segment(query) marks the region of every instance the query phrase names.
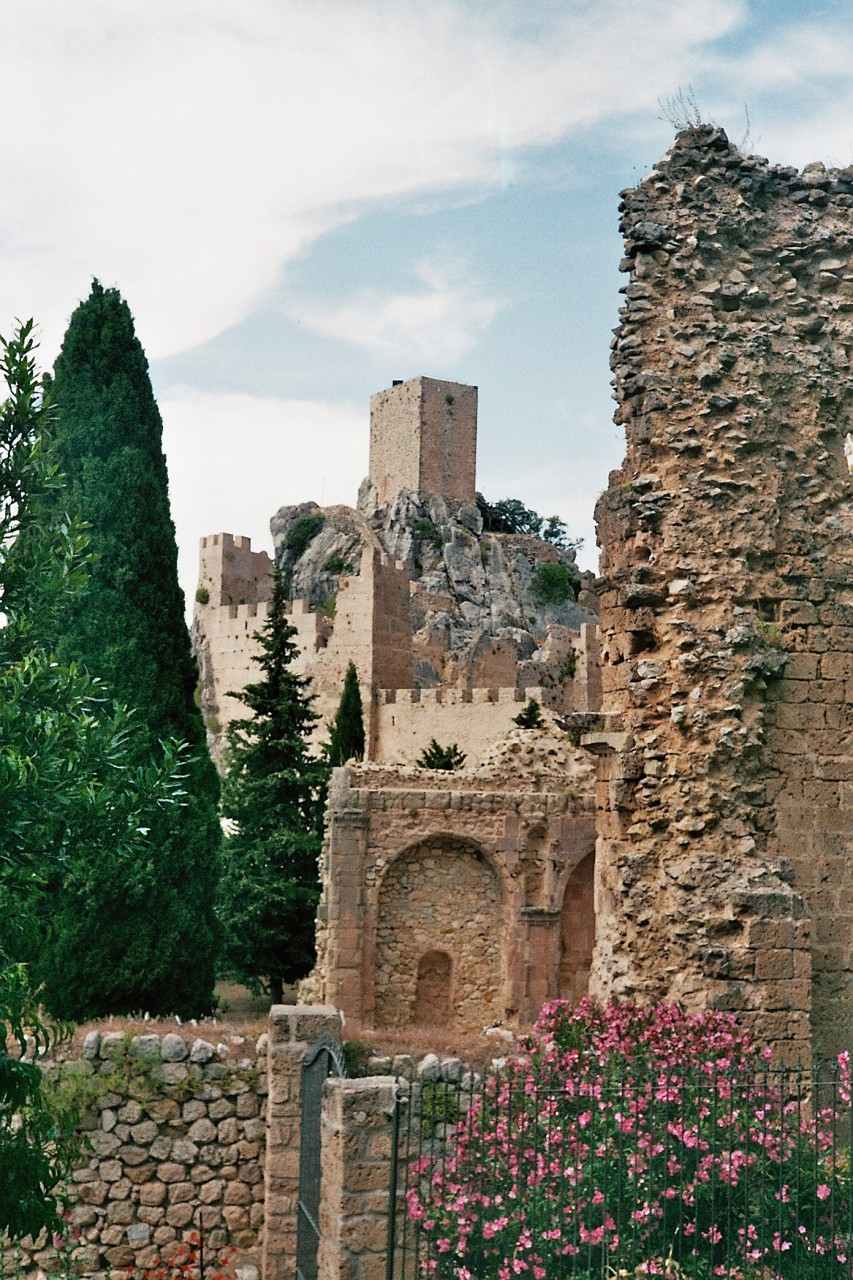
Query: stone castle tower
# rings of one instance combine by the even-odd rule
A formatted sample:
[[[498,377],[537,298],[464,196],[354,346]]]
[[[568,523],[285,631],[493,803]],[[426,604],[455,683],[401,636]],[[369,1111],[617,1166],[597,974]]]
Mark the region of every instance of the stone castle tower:
[[[476,386],[419,377],[406,382],[398,382],[371,397],[369,477],[381,504],[387,503],[403,490],[429,493],[454,501],[475,502],[477,406],[478,393]]]

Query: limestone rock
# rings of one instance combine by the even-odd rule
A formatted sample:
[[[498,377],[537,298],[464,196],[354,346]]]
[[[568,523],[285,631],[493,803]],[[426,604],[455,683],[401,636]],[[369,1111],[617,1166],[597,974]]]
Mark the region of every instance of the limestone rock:
[[[164,1063],[176,1063],[184,1061],[190,1055],[185,1040],[176,1033],[168,1033],[162,1038],[161,1049],[162,1058]]]

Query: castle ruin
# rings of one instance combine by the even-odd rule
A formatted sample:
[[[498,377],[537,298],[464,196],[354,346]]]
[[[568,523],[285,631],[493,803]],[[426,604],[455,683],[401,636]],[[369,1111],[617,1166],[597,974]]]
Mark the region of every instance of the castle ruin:
[[[618,421],[626,426],[627,456],[596,507],[602,576],[578,596],[592,611],[537,619],[536,635],[484,629],[477,601],[528,551],[498,538],[485,547],[472,500],[475,401],[450,384],[416,380],[373,398],[370,481],[363,487],[359,517],[376,540],[383,573],[409,575],[386,640],[413,677],[393,687],[378,661],[359,668],[371,715],[369,760],[337,772],[332,790],[318,937],[320,994],[366,1022],[527,1020],[545,997],[591,993],[731,1011],[788,1062],[849,1047],[853,1025],[853,602],[851,476],[853,469],[853,173],[811,165],[801,172],[738,153],[720,129],[686,129],[647,179],[623,195],[625,303],[612,347]],[[473,768],[440,777],[411,764],[428,735],[467,743]],[[510,728],[517,704],[533,693],[580,745]],[[441,540],[442,577],[404,530],[427,513]],[[452,463],[460,488],[428,497],[408,486],[447,482],[453,423],[471,459]],[[316,621],[316,651],[334,645],[333,631]],[[374,637],[378,614],[356,610]],[[462,636],[466,609],[475,626]]]

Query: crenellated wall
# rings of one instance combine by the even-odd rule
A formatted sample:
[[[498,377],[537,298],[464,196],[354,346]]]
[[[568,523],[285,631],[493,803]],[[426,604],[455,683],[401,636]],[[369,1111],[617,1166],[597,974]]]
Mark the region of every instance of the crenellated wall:
[[[626,300],[612,353],[619,421],[626,426],[627,456],[598,505],[603,698],[608,730],[589,740],[599,757],[595,991],[734,1010],[789,1058],[823,1053],[849,1045],[853,1025],[853,829],[850,712],[853,665],[853,488],[842,446],[853,416],[853,175],[812,165],[801,173],[740,154],[717,128],[688,129],[640,187],[623,193]]]

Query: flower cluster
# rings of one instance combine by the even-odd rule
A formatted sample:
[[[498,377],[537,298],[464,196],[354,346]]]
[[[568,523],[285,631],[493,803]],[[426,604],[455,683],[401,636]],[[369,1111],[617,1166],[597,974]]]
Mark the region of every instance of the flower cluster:
[[[427,1248],[423,1269],[438,1280],[513,1280],[517,1275],[539,1280],[578,1275],[688,1274],[695,1280],[717,1276],[788,1280],[804,1271],[820,1280],[853,1275],[849,1234],[853,1215],[849,1157],[840,1147],[850,1098],[850,1071],[846,1053],[822,1078],[809,1072],[771,1068],[768,1051],[759,1049],[729,1015],[713,1012],[688,1014],[672,1004],[647,1010],[626,1002],[599,1006],[586,999],[574,1009],[561,1001],[546,1006],[518,1060],[481,1084],[440,1150],[417,1161],[407,1207]]]

